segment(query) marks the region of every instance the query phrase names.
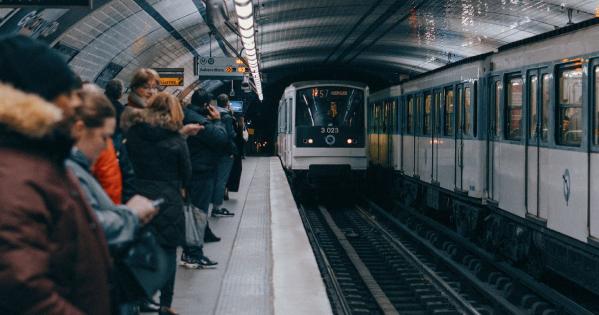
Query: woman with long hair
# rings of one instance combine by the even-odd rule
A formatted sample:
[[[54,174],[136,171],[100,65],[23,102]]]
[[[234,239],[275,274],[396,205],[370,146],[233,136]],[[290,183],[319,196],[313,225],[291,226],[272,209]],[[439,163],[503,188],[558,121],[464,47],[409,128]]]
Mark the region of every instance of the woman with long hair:
[[[186,142],[179,131],[183,126],[183,111],[179,102],[175,97],[167,93],[159,93],[151,99],[140,117],[141,121],[128,129],[126,146],[135,175],[134,186],[136,192],[152,199],[164,198],[165,202],[161,207],[159,212],[148,225],[156,232],[158,241],[169,256],[169,264],[170,280],[161,291],[160,300],[160,314],[177,314],[171,307],[173,296],[176,267],[176,247],[185,244],[185,222],[183,210],[184,201],[181,190],[186,186],[191,174],[191,167],[189,153]]]

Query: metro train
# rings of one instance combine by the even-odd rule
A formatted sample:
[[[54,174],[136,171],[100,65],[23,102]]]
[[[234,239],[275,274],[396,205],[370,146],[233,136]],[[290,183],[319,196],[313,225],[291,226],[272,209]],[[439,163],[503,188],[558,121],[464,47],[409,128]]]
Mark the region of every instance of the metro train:
[[[277,136],[277,152],[281,159],[283,166],[293,177],[294,181],[319,189],[335,188],[342,189],[344,185],[364,175],[367,167],[365,120],[366,102],[369,92],[368,87],[362,83],[343,81],[308,81],[294,83],[286,88],[279,104],[279,110]]]
[[[449,225],[462,235],[493,251],[536,276],[552,271],[599,295],[599,18],[591,20],[503,46],[493,52],[469,58],[417,76],[390,88],[370,94],[367,115],[369,169],[368,173],[369,187],[377,187],[381,195],[386,195]]]

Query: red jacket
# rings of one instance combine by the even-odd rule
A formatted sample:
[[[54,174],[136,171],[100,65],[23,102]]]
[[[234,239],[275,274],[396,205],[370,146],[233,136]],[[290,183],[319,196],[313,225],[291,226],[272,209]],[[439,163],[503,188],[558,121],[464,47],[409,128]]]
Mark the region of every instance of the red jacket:
[[[109,283],[110,257],[102,229],[84,198],[76,180],[65,168],[64,160],[73,146],[67,131],[59,132],[54,126],[61,118],[61,112],[39,98],[19,92],[0,83],[0,314],[91,315],[110,315]]]
[[[92,167],[92,173],[112,200],[117,205],[122,203],[122,176],[113,142],[109,139],[105,150],[101,154]]]

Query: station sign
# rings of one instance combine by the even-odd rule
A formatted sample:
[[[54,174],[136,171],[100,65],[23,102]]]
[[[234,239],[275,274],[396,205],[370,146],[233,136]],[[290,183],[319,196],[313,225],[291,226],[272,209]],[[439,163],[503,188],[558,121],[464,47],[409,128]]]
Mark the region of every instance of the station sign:
[[[86,7],[91,8],[93,4],[93,0],[0,0],[0,7],[42,7]]]
[[[246,72],[249,72],[242,60],[237,58],[225,57],[207,57],[201,56],[196,58],[197,62],[198,77],[202,79],[232,80],[242,80]]]
[[[164,87],[171,86],[184,86],[184,68],[154,68],[155,71],[157,71],[160,77],[160,85]]]

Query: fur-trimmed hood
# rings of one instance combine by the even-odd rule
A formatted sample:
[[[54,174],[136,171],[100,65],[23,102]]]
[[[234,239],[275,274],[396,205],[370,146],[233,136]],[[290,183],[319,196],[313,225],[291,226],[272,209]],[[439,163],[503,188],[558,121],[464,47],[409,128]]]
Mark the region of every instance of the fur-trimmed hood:
[[[0,83],[0,126],[3,126],[5,130],[19,134],[28,138],[36,139],[40,139],[52,133],[55,127],[62,119],[62,110],[54,105],[35,95],[22,92],[6,84]]]

